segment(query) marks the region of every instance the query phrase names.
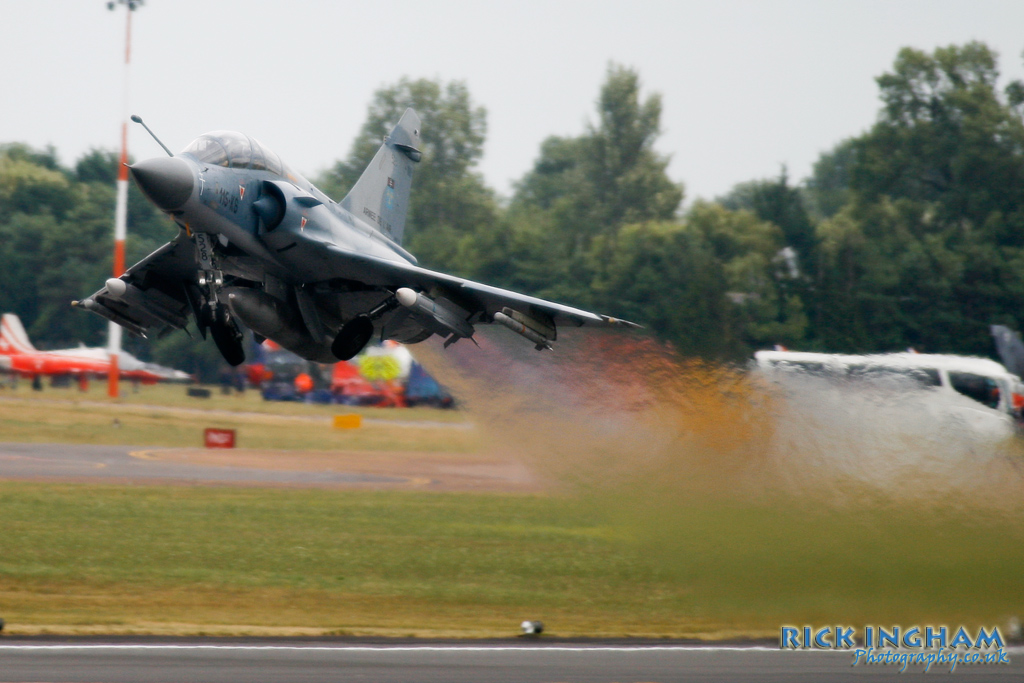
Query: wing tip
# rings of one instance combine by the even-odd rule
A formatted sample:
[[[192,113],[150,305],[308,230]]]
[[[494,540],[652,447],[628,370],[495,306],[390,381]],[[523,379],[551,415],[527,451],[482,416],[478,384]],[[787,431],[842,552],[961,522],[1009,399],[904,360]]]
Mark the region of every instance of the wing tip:
[[[610,325],[619,325],[634,329],[644,329],[644,326],[640,325],[640,324],[606,315],[599,315],[603,323]]]

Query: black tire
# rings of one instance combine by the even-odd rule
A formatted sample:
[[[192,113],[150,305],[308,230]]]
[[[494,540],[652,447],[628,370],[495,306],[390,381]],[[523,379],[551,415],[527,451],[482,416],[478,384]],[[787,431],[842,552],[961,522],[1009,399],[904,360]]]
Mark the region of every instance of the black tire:
[[[332,345],[331,350],[335,357],[345,361],[349,360],[359,353],[370,340],[374,332],[373,323],[368,316],[362,315],[352,319],[342,327]]]
[[[228,317],[221,307],[218,311],[214,320],[210,322],[209,329],[215,343],[225,361],[234,368],[245,361],[243,342],[243,337],[234,321]]]

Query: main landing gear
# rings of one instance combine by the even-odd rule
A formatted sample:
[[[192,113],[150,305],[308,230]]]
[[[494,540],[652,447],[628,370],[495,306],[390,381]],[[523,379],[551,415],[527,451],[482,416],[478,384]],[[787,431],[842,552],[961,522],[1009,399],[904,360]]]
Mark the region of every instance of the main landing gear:
[[[225,305],[221,304],[212,309],[207,308],[209,319],[207,323],[210,332],[215,344],[226,362],[231,366],[235,367],[243,363],[245,359],[243,344],[243,336],[237,324],[231,316]]]

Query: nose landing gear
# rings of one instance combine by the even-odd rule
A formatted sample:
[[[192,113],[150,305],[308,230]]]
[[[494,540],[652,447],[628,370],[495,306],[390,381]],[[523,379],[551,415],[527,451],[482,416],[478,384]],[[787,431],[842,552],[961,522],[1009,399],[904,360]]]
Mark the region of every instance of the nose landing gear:
[[[207,233],[195,233],[193,237],[196,247],[196,257],[199,265],[198,282],[200,288],[206,289],[207,301],[202,307],[200,330],[208,328],[216,346],[227,363],[236,367],[245,361],[242,333],[225,304],[220,301],[220,291],[224,284],[222,272],[215,267],[213,242]]]

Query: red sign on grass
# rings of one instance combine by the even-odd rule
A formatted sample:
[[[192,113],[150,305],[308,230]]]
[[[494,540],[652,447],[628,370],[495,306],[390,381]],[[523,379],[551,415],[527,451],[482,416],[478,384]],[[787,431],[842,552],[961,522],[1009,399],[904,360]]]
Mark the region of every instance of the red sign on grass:
[[[204,443],[206,448],[235,448],[235,438],[236,432],[232,429],[226,429],[206,428],[204,432]]]

